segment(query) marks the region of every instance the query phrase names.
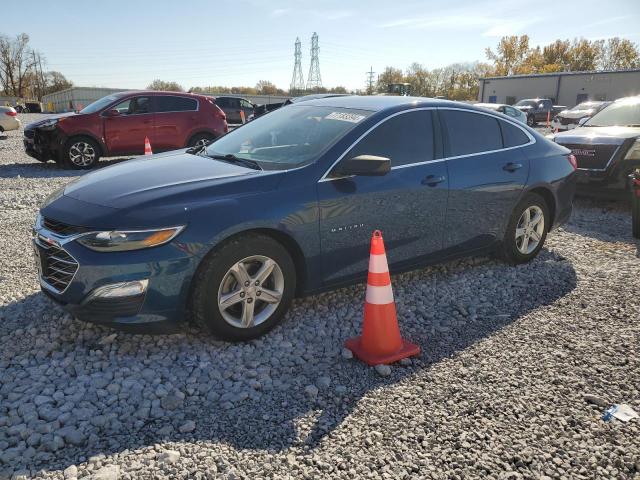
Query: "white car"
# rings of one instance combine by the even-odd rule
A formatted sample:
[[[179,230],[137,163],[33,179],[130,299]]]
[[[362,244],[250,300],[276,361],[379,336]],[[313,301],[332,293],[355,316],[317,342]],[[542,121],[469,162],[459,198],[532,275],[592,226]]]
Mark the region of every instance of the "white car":
[[[527,118],[524,112],[518,109],[511,106],[505,104],[489,103],[478,103],[474,105],[476,106],[485,108],[502,113],[515,119],[525,124],[527,123]]]
[[[15,130],[19,129],[21,125],[20,121],[17,117],[17,113],[15,109],[11,107],[4,106],[0,106],[0,132]]]

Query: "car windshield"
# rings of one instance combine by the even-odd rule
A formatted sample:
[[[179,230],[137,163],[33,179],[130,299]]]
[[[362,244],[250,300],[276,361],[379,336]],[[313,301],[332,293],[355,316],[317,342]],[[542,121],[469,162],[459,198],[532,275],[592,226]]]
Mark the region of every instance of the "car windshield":
[[[614,102],[589,119],[584,126],[596,127],[597,126],[640,126],[640,97],[634,97]]]
[[[86,107],[82,109],[79,113],[85,114],[89,114],[97,112],[101,110],[107,106],[111,103],[119,99],[122,95],[108,95],[90,104]]]
[[[326,150],[349,131],[370,115],[371,111],[303,105],[291,105],[281,108],[248,123],[224,136],[210,144],[203,153],[208,156],[223,156],[228,155],[257,162],[263,169],[274,170],[289,169],[313,162]]]
[[[538,102],[530,100],[521,100],[514,105],[517,106],[525,106],[536,107],[538,103]]]

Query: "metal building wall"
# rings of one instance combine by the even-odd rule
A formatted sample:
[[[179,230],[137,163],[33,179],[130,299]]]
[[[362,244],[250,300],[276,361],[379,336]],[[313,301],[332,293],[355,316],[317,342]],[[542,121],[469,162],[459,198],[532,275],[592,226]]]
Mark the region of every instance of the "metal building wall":
[[[45,111],[58,113],[82,109],[91,103],[101,98],[110,94],[122,91],[126,91],[127,89],[104,88],[92,87],[74,87],[44,96],[42,101]]]

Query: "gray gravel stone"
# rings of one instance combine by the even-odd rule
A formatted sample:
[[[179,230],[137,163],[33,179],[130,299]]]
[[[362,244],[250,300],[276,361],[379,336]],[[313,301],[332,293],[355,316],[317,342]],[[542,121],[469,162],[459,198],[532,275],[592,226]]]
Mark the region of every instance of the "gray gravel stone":
[[[389,376],[391,373],[391,369],[388,365],[380,364],[379,364],[374,367],[376,371],[380,376],[385,377]]]

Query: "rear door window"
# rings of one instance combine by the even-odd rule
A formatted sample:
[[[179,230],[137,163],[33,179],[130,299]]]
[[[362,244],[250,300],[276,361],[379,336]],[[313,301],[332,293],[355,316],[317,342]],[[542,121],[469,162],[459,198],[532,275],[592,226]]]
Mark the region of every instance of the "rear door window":
[[[169,112],[192,111],[196,111],[198,105],[196,99],[174,96],[157,96],[156,98],[157,112]]]
[[[406,165],[433,160],[435,156],[433,125],[431,111],[422,110],[399,114],[387,120],[377,127],[363,139],[347,154],[346,159],[361,155],[372,155],[390,158],[392,167]]]
[[[519,128],[507,122],[501,121],[500,122],[503,138],[504,148],[513,147],[522,145],[526,144],[530,141],[528,136]]]
[[[440,115],[444,122],[448,139],[448,156],[457,156],[473,154],[502,149],[503,145],[502,134],[497,119],[492,116],[468,111],[452,110],[439,110]]]

